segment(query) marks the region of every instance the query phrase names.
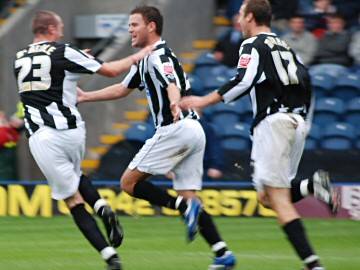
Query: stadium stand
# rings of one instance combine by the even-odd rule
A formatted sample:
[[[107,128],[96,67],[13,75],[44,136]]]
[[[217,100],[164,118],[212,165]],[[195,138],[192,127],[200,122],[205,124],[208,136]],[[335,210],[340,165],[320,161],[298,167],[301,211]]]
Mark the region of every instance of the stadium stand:
[[[321,139],[321,146],[323,149],[334,150],[349,150],[351,149],[353,144],[353,140],[355,139],[355,131],[353,126],[349,124],[345,123],[337,122],[339,123],[333,123],[326,126],[324,133]]]

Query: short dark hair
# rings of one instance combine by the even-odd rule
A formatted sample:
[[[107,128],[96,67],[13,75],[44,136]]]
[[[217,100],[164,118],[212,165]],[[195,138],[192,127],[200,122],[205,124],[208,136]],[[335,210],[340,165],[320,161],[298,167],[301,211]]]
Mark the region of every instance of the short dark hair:
[[[53,26],[57,26],[59,22],[57,18],[60,15],[58,15],[54,12],[46,10],[41,10],[37,12],[33,18],[32,23],[32,32],[35,34],[47,34],[48,32],[48,26],[53,25]]]
[[[244,1],[245,7],[244,14],[245,16],[249,14],[249,13],[253,13],[254,18],[257,24],[258,25],[262,25],[269,26],[269,28],[271,24],[272,14],[271,6],[268,0],[246,0]]]
[[[141,14],[143,17],[146,23],[154,22],[156,26],[156,33],[160,36],[161,36],[163,27],[163,17],[160,12],[156,7],[143,5],[144,6],[139,6],[132,10],[130,14]]]
[[[345,17],[342,13],[336,12],[334,13],[332,13],[328,14],[328,18],[336,19],[340,19],[344,21],[345,21]]]

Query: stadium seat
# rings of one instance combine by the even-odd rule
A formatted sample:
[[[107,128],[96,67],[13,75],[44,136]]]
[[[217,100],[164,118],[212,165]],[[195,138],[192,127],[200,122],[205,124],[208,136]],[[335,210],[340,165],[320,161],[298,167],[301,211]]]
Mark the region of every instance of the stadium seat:
[[[145,122],[134,123],[125,133],[125,137],[127,141],[128,140],[144,142],[148,139],[152,137],[155,131],[153,125],[150,124]]]
[[[220,103],[213,107],[212,115],[211,117],[211,121],[215,126],[219,127],[223,127],[226,125],[238,123],[241,110],[241,108],[234,102],[233,102],[228,104],[222,103]]]
[[[333,91],[333,96],[341,99],[345,101],[348,101],[360,95],[360,78],[359,76],[355,74],[350,73],[340,77],[337,81],[335,87]]]
[[[250,125],[249,125],[245,123],[237,123],[229,125],[226,126],[222,129],[218,129],[218,134],[221,139],[221,144],[224,150],[246,150],[250,149],[251,144],[249,136]]]
[[[317,74],[324,74],[324,73],[336,78],[338,78],[348,73],[348,69],[346,67],[336,64],[318,64],[310,67],[309,70],[310,75],[313,76]]]
[[[189,77],[188,78],[191,86],[192,94],[196,95],[200,95],[199,96],[204,94],[204,86],[202,81],[198,76],[191,74],[187,76]]]
[[[337,98],[320,98],[316,103],[315,107],[314,120],[313,120],[315,124],[322,125],[326,125],[340,120],[340,118],[345,111],[345,107],[343,101]]]
[[[332,76],[328,74],[316,74],[312,76],[311,77],[311,83],[317,99],[318,98],[319,98],[332,95],[331,94],[331,90],[334,88],[335,84],[335,78]]]
[[[207,52],[202,54],[195,60],[195,66],[198,67],[203,66],[207,66],[218,65],[219,63],[214,57],[212,53]]]
[[[355,132],[356,137],[354,141],[354,145],[356,149],[360,150],[360,126],[356,126],[357,128]]]
[[[235,68],[228,68],[225,75],[227,78],[229,80],[237,75],[237,69]]]
[[[211,67],[218,66],[219,66],[219,62],[215,59],[214,60],[213,54],[208,52],[201,55],[195,60],[195,68],[193,73],[203,80],[204,79],[210,74]]]
[[[203,115],[201,116],[204,117],[207,121],[211,122],[211,118],[213,114],[214,108],[214,106],[211,106],[204,108],[202,112]]]
[[[208,93],[217,89],[223,85],[227,82],[227,78],[225,76],[221,75],[212,75],[211,73],[211,69],[210,71],[209,69],[210,73],[207,77],[203,79],[204,85],[204,92]]]
[[[356,126],[360,124],[360,97],[356,97],[358,98],[355,98],[350,101],[349,102],[347,106],[346,112],[345,119],[346,122]]]
[[[318,147],[318,143],[321,137],[321,131],[319,127],[315,124],[313,124],[309,133],[306,140],[305,147],[306,150],[316,150]]]
[[[326,127],[323,135],[321,139],[321,148],[329,150],[348,150],[352,148],[352,141],[355,140],[355,131],[353,126],[349,124],[340,122],[339,122],[328,125],[327,127]]]
[[[240,109],[240,118],[241,122],[245,122],[246,123],[251,124],[253,120],[253,111],[251,102],[249,96],[245,96],[247,97],[243,97],[237,101],[236,102],[237,105]]]

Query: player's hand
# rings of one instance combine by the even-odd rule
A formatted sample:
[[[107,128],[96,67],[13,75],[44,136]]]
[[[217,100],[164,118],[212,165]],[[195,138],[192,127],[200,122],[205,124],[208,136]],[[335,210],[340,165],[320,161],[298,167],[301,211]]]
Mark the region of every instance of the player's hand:
[[[202,102],[202,98],[201,97],[193,96],[187,96],[182,98],[179,104],[180,108],[185,110],[193,108],[202,108],[203,106]]]
[[[137,63],[145,57],[151,53],[151,52],[154,48],[154,46],[153,45],[149,45],[142,49],[138,52],[132,55],[132,59],[135,65]]]
[[[174,103],[170,104],[170,106],[171,112],[173,116],[173,121],[175,121],[175,122],[179,120],[180,119],[181,109],[178,103]]]
[[[78,104],[84,102],[85,102],[86,92],[84,92],[81,88],[77,87],[77,102]]]

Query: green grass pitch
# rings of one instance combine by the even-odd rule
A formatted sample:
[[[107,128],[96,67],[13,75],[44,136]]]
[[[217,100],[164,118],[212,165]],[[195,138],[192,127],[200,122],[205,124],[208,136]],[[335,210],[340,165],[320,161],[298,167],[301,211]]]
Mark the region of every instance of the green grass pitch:
[[[51,218],[0,217],[0,270],[62,270],[66,269],[83,270],[104,269],[104,264],[100,257],[90,246],[77,230],[70,217],[60,216]],[[194,243],[187,244],[185,240],[185,229],[180,219],[172,217],[121,217],[121,221],[125,229],[126,237],[123,244],[118,250],[122,258],[125,270],[206,270],[211,260],[212,255],[202,238],[198,237]],[[214,218],[224,238],[239,260],[236,269],[243,270],[301,270],[301,265],[277,224],[275,219],[255,218]],[[310,238],[315,248],[325,264],[327,270],[360,270],[360,222],[345,220],[312,220],[304,220]]]

